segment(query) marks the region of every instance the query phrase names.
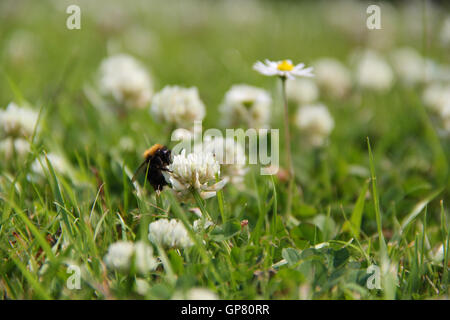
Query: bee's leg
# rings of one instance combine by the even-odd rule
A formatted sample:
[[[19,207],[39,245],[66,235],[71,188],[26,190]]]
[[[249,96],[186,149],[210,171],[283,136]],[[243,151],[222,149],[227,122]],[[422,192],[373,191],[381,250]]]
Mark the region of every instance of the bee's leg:
[[[161,190],[160,189],[156,189],[156,195],[159,197],[161,193]]]
[[[170,173],[174,172],[170,170],[167,168],[163,167],[159,169],[162,171],[165,171]]]

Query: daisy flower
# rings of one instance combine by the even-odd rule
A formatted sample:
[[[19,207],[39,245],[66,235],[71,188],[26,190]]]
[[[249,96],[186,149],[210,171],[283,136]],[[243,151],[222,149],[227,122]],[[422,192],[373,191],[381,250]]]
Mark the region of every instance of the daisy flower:
[[[312,67],[304,68],[305,64],[301,63],[296,65],[293,64],[291,60],[284,60],[275,62],[270,60],[266,59],[264,63],[259,61],[254,64],[253,68],[257,71],[264,75],[269,76],[279,76],[283,78],[293,79],[296,77],[311,77],[315,76],[312,73],[313,69]]]
[[[282,93],[284,105],[284,128],[285,132],[284,137],[285,141],[286,155],[286,162],[289,168],[289,178],[288,195],[286,215],[291,216],[292,198],[292,193],[295,173],[292,159],[291,144],[290,128],[288,104],[286,85],[287,79],[295,79],[295,77],[313,77],[313,68],[311,67],[305,68],[305,64],[302,63],[294,65],[291,60],[285,60],[274,62],[267,59],[266,58],[265,63],[259,61],[254,64],[253,68],[262,74],[268,76],[277,76],[281,79],[282,85]]]

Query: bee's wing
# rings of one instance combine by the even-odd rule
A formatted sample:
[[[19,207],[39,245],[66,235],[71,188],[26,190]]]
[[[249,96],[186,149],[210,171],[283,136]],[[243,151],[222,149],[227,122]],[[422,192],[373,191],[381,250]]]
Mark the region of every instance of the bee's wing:
[[[135,172],[133,176],[131,181],[134,183],[137,177],[141,172],[144,168],[145,169],[147,170],[148,166],[150,163],[149,161],[145,160],[138,168]]]

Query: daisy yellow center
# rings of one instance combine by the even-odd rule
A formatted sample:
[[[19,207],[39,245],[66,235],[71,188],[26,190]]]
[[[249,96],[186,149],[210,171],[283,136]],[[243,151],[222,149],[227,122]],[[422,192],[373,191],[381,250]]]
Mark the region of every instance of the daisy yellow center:
[[[284,60],[278,64],[277,69],[281,71],[292,71],[294,67],[294,65],[288,61],[286,60]]]

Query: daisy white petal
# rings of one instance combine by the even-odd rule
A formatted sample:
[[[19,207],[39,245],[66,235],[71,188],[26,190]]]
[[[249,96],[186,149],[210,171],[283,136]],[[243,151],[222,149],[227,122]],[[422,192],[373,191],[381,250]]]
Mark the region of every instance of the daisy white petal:
[[[312,71],[314,70],[310,67],[305,69],[305,64],[301,63],[297,65],[294,65],[291,60],[284,60],[276,62],[272,61],[266,59],[264,63],[258,61],[254,64],[253,68],[257,71],[264,75],[271,76],[279,76],[283,78],[293,79],[297,76],[298,77],[313,77]]]

